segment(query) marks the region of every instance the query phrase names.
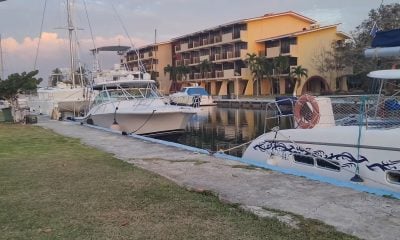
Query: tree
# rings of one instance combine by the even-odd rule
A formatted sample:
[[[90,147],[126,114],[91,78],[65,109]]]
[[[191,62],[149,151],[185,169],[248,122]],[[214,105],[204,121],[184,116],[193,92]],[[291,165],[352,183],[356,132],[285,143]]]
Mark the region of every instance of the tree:
[[[293,96],[295,97],[297,93],[297,89],[299,85],[301,82],[302,77],[308,77],[308,70],[300,65],[292,69],[290,73],[290,76],[294,76],[295,78],[294,77],[295,84],[293,92]]]
[[[376,9],[371,9],[367,17],[355,30],[351,32],[354,41],[349,49],[343,49],[343,53],[346,61],[345,65],[353,66],[355,75],[363,74],[364,75],[369,72],[378,68],[386,69],[391,67],[393,59],[380,59],[379,61],[375,60],[367,59],[364,56],[364,50],[370,46],[373,38],[370,34],[372,28],[375,22],[380,30],[385,31],[400,28],[400,3],[391,3],[393,4],[383,5]]]
[[[187,78],[187,74],[189,74],[191,69],[189,69],[191,68],[185,65],[181,65],[177,67],[176,66],[176,70],[177,80],[186,80]]]
[[[4,99],[9,101],[13,112],[15,115],[15,111],[19,110],[18,101],[18,95],[26,93],[29,91],[35,91],[42,80],[43,79],[34,77],[38,74],[38,71],[36,70],[28,73],[24,72],[20,74],[16,73],[9,75],[7,79],[0,82],[0,98],[4,98]]]
[[[205,78],[205,73],[210,72],[213,70],[213,64],[208,60],[206,59],[204,60],[198,65],[199,71],[203,78]]]
[[[248,58],[245,61],[247,64],[253,76],[253,80],[257,85],[257,90],[256,88],[257,96],[260,94],[260,82],[264,77],[265,76],[271,76],[272,68],[271,62],[264,56],[258,56],[254,53],[250,54],[250,53],[247,54]]]

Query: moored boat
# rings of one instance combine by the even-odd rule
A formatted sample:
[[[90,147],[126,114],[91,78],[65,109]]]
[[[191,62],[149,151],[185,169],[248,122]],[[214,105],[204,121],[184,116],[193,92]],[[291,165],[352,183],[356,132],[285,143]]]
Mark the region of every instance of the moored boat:
[[[180,105],[197,106],[207,106],[216,105],[213,100],[212,96],[210,96],[207,92],[204,87],[196,86],[192,86],[190,87],[183,87],[180,92],[175,93],[170,95],[169,97],[172,104]]]
[[[394,96],[386,98],[379,94],[368,96],[362,96],[356,100],[352,99],[353,105],[351,109],[352,121],[348,121],[343,112],[339,115],[347,120],[336,121],[333,107],[329,98],[323,97],[316,98],[309,96],[302,96],[295,103],[293,112],[286,116],[294,118],[295,125],[294,129],[280,129],[276,127],[272,131],[264,133],[252,142],[243,154],[244,159],[265,163],[272,166],[276,166],[326,178],[338,180],[344,182],[351,182],[363,186],[391,191],[400,194],[400,143],[397,139],[400,133],[400,105]],[[378,79],[400,79],[400,70],[384,70],[371,72],[368,76]]]

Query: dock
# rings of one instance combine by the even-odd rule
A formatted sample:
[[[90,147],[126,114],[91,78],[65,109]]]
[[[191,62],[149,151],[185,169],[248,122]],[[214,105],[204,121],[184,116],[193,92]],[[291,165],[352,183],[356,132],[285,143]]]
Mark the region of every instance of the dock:
[[[371,194],[307,179],[302,177],[295,176],[264,169],[249,167],[239,162],[215,157],[202,150],[138,136],[124,136],[119,133],[79,124],[75,122],[56,121],[40,116],[38,125],[62,135],[80,139],[83,144],[114,154],[116,158],[160,175],[187,189],[201,192],[205,191],[214,193],[222,202],[237,204],[246,210],[263,217],[275,217],[294,227],[296,223],[291,221],[291,214],[301,215],[307,218],[316,219],[333,226],[338,230],[365,239],[375,239],[396,240],[400,234],[400,200]],[[289,212],[284,216],[277,216],[267,209],[274,209]]]
[[[275,102],[275,98],[247,98],[241,97],[243,98],[223,99],[214,99],[214,102],[217,103],[218,108],[219,107],[230,108],[235,108],[254,109],[266,109],[267,104],[274,102]]]

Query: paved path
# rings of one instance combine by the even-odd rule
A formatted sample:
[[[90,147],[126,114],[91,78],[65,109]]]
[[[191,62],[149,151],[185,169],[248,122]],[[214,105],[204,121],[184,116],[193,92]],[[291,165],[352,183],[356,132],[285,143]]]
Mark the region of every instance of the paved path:
[[[85,144],[113,154],[120,159],[163,176],[184,187],[191,189],[212,191],[223,201],[241,204],[244,208],[262,216],[274,216],[273,212],[265,211],[264,208],[281,210],[301,215],[307,218],[317,219],[336,227],[337,230],[357,236],[364,239],[377,239],[394,240],[400,238],[400,200],[396,200],[377,196],[310,180],[300,177],[283,174],[267,170],[246,168],[242,163],[220,159],[204,154],[196,153],[138,139],[79,125],[75,123],[54,121],[40,118],[38,125],[69,137],[78,138]],[[296,223],[289,215],[283,217],[275,216],[295,227]]]

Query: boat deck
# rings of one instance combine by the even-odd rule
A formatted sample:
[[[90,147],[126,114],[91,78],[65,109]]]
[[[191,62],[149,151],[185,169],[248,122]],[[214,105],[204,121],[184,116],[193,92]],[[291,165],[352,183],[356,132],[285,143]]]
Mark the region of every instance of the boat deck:
[[[41,117],[38,125],[66,136],[80,139],[85,144],[113,154],[120,159],[163,176],[186,188],[198,191],[210,191],[216,194],[222,201],[240,204],[243,208],[261,216],[271,216],[271,212],[264,209],[276,209],[301,215],[307,218],[317,219],[335,227],[340,231],[354,235],[364,239],[397,239],[400,234],[400,200],[378,196],[307,179],[300,177],[262,169],[252,168],[237,162],[218,158],[208,155],[206,151],[182,146],[177,149],[177,145],[159,140],[149,140],[144,137],[123,136],[117,133],[86,126],[71,122],[54,121]],[[289,214],[284,218],[288,224],[295,225]]]

